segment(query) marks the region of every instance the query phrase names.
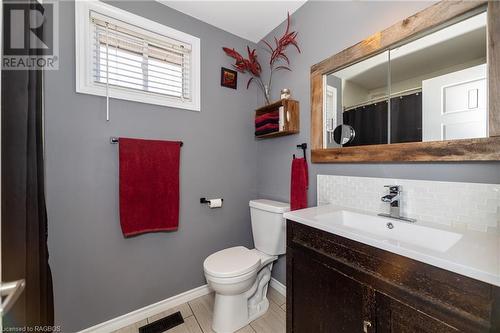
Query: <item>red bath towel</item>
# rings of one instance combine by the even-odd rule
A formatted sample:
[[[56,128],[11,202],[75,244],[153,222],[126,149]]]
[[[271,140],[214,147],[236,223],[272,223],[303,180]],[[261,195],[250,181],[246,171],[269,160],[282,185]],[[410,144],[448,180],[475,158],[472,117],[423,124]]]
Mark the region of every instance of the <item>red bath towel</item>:
[[[148,232],[177,230],[178,226],[179,210],[179,182],[180,142],[119,138],[119,173],[120,219],[123,235],[130,236]]]
[[[290,204],[291,211],[306,208],[308,207],[307,200],[308,178],[308,170],[307,161],[303,158],[294,158],[292,162],[291,177]]]

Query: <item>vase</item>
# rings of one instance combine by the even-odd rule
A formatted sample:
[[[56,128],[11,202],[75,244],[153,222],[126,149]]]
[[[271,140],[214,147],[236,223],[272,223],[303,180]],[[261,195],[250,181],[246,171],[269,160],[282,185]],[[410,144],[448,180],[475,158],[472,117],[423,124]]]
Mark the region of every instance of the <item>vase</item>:
[[[265,104],[267,105],[271,104],[270,95],[270,90],[268,85],[264,85],[264,89],[263,93],[264,91]]]

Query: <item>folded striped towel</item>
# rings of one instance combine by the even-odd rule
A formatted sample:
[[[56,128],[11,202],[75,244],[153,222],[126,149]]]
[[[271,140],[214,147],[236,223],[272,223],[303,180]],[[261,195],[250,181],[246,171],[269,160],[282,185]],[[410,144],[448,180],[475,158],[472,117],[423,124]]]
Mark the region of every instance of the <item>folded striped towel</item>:
[[[266,134],[279,131],[279,125],[277,124],[266,124],[257,128],[256,127],[255,135],[257,136]]]

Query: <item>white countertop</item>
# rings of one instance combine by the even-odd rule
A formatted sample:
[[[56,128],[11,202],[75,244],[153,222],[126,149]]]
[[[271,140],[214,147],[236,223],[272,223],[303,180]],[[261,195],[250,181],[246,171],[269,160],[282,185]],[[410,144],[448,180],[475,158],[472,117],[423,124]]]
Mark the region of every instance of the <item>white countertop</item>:
[[[328,221],[328,217],[341,211],[345,211],[368,215],[366,223],[370,223],[371,217],[377,217],[374,213],[331,205],[325,205],[284,213],[285,218],[305,225],[372,246],[447,270],[500,287],[500,233],[496,231],[483,232],[451,227],[419,220],[413,225],[447,231],[463,235],[452,247],[443,252],[402,241],[398,241],[345,225],[339,222]],[[388,222],[403,223],[392,219],[383,219]]]

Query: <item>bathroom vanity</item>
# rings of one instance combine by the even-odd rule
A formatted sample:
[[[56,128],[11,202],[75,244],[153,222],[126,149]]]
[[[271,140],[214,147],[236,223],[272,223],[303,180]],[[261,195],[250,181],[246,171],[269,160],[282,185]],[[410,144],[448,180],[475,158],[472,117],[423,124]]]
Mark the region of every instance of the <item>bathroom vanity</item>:
[[[318,175],[318,206],[283,214],[287,220],[287,331],[296,333],[381,332],[433,333],[438,332],[500,332],[500,187],[492,184],[437,182]],[[500,48],[500,1],[441,1],[311,66],[311,162],[316,163],[494,161],[500,160],[500,96],[498,92]],[[464,60],[471,49],[480,52]],[[404,199],[405,204],[400,211],[399,200]],[[390,183],[389,190],[380,190]]]
[[[500,281],[498,273],[498,255],[487,258],[473,257],[492,247],[498,251],[498,236],[475,232],[456,233],[445,227],[433,228],[431,224],[420,222],[416,224],[394,221],[391,228],[385,227],[392,220],[369,214],[364,214],[331,205],[327,205],[286,213],[287,227],[287,332],[441,332],[500,332]]]

